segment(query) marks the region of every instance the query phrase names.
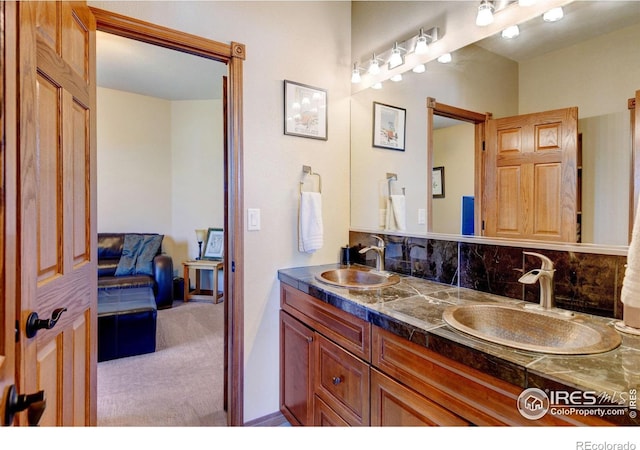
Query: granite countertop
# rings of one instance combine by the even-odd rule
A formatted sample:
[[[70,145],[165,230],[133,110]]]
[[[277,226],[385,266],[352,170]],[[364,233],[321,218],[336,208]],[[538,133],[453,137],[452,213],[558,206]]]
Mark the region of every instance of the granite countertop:
[[[627,398],[631,390],[640,388],[640,336],[620,332],[622,344],[614,350],[593,355],[553,355],[520,350],[482,340],[462,333],[449,326],[442,318],[443,312],[448,306],[487,302],[501,302],[517,305],[524,302],[499,296],[403,275],[399,284],[381,289],[360,290],[337,287],[318,281],[315,276],[327,270],[343,267],[337,264],[282,269],[278,271],[278,280],[323,301],[393,333],[466,365],[523,388],[534,387],[542,389],[594,391],[601,395],[608,395],[610,399],[620,399],[621,394]],[[588,315],[588,319],[613,327],[616,320]],[[638,425],[640,420],[626,416],[620,423]]]

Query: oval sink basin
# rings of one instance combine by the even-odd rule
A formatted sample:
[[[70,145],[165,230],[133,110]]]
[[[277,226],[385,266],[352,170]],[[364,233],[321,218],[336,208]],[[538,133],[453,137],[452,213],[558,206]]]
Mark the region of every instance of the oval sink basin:
[[[443,318],[447,324],[460,331],[484,340],[523,350],[553,354],[576,355],[600,353],[611,350],[619,346],[621,342],[620,335],[611,328],[595,323],[585,324],[586,319],[557,317],[553,315],[500,304],[478,304],[446,308],[443,314]]]
[[[400,277],[394,274],[350,267],[346,268],[334,269],[323,272],[316,277],[319,281],[336,286],[354,289],[370,289],[387,287],[396,284],[400,281]]]

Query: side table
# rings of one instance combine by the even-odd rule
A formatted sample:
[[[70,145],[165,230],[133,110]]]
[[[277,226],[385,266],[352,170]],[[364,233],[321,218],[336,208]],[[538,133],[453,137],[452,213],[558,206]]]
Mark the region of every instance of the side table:
[[[223,296],[223,292],[218,292],[218,271],[223,269],[223,262],[214,260],[190,260],[183,262],[184,274],[184,302],[191,300],[211,300],[217,304]],[[201,289],[201,270],[213,271],[213,290]],[[194,269],[195,273],[195,290],[190,290],[190,269]]]

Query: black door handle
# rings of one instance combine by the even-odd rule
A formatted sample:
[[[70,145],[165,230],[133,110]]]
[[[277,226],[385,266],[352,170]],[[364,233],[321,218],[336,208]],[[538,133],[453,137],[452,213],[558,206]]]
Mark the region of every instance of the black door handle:
[[[7,395],[7,402],[5,409],[4,425],[8,426],[12,425],[15,414],[28,409],[28,422],[30,426],[37,426],[43,414],[46,407],[46,403],[45,394],[43,390],[37,392],[33,394],[24,395],[26,394],[18,395],[17,393],[15,385],[10,385]]]
[[[63,312],[67,311],[67,308],[58,308],[54,310],[50,319],[40,319],[37,313],[35,312],[30,313],[27,319],[25,329],[27,338],[31,338],[35,336],[40,329],[50,329],[54,327],[58,321]]]

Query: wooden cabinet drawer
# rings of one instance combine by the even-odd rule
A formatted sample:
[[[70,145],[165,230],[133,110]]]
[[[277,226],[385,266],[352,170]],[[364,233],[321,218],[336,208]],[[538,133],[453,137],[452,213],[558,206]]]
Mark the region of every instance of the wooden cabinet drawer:
[[[330,427],[334,426],[345,427],[350,425],[343,419],[316,395],[314,398],[314,426]]]
[[[369,424],[369,365],[322,336],[316,333],[315,387],[314,391],[323,401],[349,424],[353,426]]]
[[[375,369],[371,369],[371,426],[466,426],[470,424],[461,418],[388,377]]]
[[[366,361],[370,361],[371,349],[370,345],[371,331],[371,325],[365,321],[325,303],[288,285],[281,283],[281,308],[346,349]]]
[[[517,409],[517,400],[523,389],[452,360],[421,346],[374,326],[372,332],[372,365],[424,396],[475,425],[545,426],[558,425],[606,425],[604,421],[595,417],[576,418],[578,417],[547,415],[538,420],[530,420],[522,416]]]

